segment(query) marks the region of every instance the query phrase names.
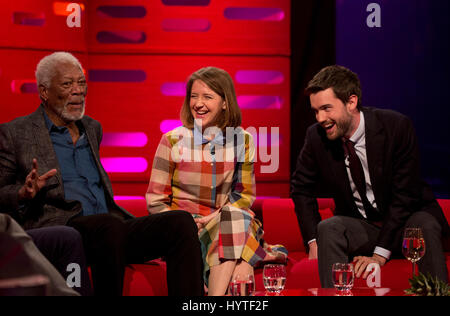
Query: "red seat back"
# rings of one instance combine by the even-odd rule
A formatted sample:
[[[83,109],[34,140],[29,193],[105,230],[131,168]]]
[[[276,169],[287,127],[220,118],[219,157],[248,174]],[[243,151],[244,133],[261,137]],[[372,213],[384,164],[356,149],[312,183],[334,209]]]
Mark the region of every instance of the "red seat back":
[[[292,199],[285,198],[283,199],[265,199],[263,203],[263,216],[264,230],[265,234],[264,239],[270,244],[283,244],[290,252],[299,251],[305,251],[302,238],[299,227]],[[334,207],[334,203],[333,199],[318,199],[319,207],[319,211],[323,219],[333,216]]]

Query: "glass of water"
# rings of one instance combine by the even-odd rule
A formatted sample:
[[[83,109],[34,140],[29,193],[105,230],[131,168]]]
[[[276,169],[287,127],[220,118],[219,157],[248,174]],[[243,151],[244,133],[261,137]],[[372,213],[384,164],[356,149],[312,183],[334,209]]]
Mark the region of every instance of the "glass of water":
[[[241,275],[238,274],[233,277],[229,285],[229,292],[231,296],[251,296],[254,294],[255,290],[255,285],[254,276],[253,274],[249,274]]]
[[[267,292],[272,293],[280,293],[284,289],[286,281],[286,269],[285,265],[281,264],[265,264],[263,271],[263,280],[264,286]]]
[[[332,267],[332,273],[334,285],[338,292],[343,293],[349,293],[353,287],[354,281],[354,268],[352,263],[335,263]]]

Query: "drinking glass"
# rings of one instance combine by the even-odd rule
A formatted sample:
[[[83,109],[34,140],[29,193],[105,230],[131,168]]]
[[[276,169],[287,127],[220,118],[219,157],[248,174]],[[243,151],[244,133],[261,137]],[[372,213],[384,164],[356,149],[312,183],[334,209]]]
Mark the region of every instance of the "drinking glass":
[[[335,263],[332,267],[332,271],[333,281],[334,285],[338,292],[345,293],[349,293],[353,287],[354,281],[354,268],[352,263]]]
[[[246,274],[242,275],[238,274],[233,277],[229,285],[229,292],[231,296],[251,296],[254,294],[255,290],[255,286],[254,275],[252,274]]]
[[[264,286],[267,292],[272,293],[280,293],[284,289],[286,281],[286,269],[285,265],[281,264],[265,264],[263,271],[263,280]]]
[[[425,242],[423,236],[422,230],[419,228],[406,228],[404,232],[403,242],[402,247],[402,253],[408,260],[412,262],[412,270],[413,278],[416,274],[416,262],[420,260],[424,256],[425,252]]]

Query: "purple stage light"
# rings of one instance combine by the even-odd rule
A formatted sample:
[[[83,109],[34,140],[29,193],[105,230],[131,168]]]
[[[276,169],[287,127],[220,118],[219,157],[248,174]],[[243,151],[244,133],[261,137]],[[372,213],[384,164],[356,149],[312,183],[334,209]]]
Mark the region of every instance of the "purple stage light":
[[[145,43],[147,37],[145,32],[141,31],[99,31],[96,37],[98,42],[104,44],[140,44]]]
[[[88,72],[89,81],[94,82],[144,82],[146,79],[146,72],[142,70],[129,70],[123,69],[125,70],[115,69],[90,69]]]
[[[229,7],[224,10],[224,14],[225,18],[232,20],[247,20],[270,21],[280,21],[284,19],[285,15],[284,11],[282,9],[276,8],[252,7]]]
[[[103,6],[99,6],[96,11],[98,16],[106,18],[144,18],[147,13],[145,6],[135,6],[105,5]]]
[[[12,19],[14,24],[32,26],[43,26],[45,23],[45,14],[43,13],[21,12],[13,12],[13,14]]]
[[[162,3],[167,6],[207,6],[210,4],[210,0],[162,0]]]

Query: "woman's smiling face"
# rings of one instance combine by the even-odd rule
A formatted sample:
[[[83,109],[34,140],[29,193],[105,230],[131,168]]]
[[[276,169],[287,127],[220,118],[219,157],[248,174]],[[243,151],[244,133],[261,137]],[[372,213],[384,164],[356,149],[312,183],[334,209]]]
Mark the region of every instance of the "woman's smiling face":
[[[196,79],[193,83],[190,96],[190,105],[191,113],[197,125],[201,125],[203,130],[211,126],[215,126],[219,116],[223,114],[223,112],[226,108],[226,103],[224,99],[219,95],[211,89],[201,80]]]

